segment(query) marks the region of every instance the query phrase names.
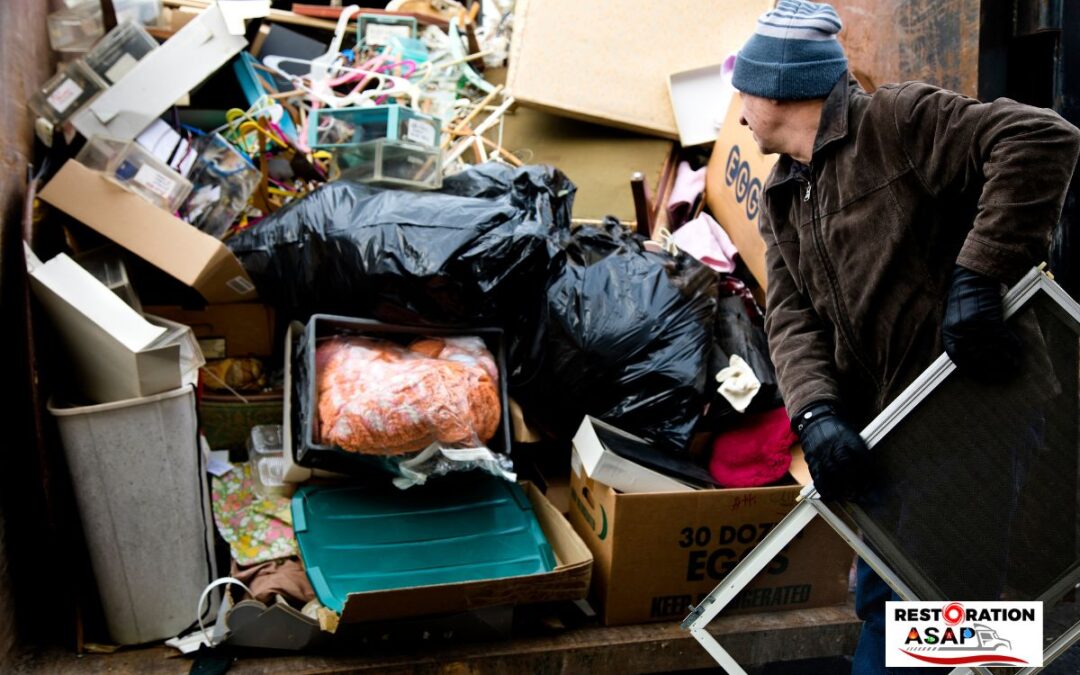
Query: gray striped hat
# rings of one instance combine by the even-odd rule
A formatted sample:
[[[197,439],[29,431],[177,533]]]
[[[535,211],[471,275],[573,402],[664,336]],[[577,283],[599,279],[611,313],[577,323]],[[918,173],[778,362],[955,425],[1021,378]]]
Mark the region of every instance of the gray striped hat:
[[[847,57],[835,36],[843,26],[836,12],[830,5],[799,0],[779,0],[775,8],[759,17],[755,32],[738,53],[733,76],[733,85],[739,91],[761,97],[782,100],[801,100],[825,97],[848,67]]]

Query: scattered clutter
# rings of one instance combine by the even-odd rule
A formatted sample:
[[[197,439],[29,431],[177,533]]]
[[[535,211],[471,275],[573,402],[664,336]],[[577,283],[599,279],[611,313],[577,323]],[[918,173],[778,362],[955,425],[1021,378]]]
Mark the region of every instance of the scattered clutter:
[[[685,18],[651,6],[647,15],[687,31],[687,40],[656,60],[621,35],[643,20],[637,11],[571,26],[559,15],[569,2],[396,0],[383,9],[294,5],[294,12],[271,8],[269,0],[113,0],[116,26],[96,1],[71,2],[49,17],[50,44],[66,58],[30,100],[39,136],[56,159],[40,193],[39,214],[59,235],[26,242],[36,330],[55,335],[63,349],[47,356],[69,368],[48,406],[60,429],[112,642],[130,644],[166,639],[184,653],[218,645],[295,651],[345,641],[346,634],[422,617],[450,625],[497,624],[509,635],[517,607],[594,602],[605,624],[676,619],[754,543],[793,506],[801,474],[763,330],[764,255],[756,234],[761,184],[773,158],[759,157],[737,122],[726,58],[766,3],[692,3]],[[740,611],[816,607],[845,601],[850,554],[823,528],[806,531],[783,572],[762,581]],[[718,540],[677,545],[687,525],[714,529]],[[640,69],[601,79],[629,49]],[[553,111],[636,132],[563,122]],[[549,49],[552,31],[570,31],[566,52]],[[219,580],[214,541],[231,571]],[[536,446],[549,453],[542,473],[532,461]],[[716,548],[726,531],[737,532],[738,546]]]

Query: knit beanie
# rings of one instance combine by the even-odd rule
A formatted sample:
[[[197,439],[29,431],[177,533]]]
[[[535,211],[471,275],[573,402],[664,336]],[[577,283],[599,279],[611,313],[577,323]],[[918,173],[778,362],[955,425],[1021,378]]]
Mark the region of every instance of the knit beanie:
[[[732,83],[736,90],[759,97],[781,100],[802,100],[826,97],[849,65],[843,50],[836,37],[843,25],[831,5],[800,0],[779,0],[775,9],[767,12],[758,19],[756,30],[737,55]]]

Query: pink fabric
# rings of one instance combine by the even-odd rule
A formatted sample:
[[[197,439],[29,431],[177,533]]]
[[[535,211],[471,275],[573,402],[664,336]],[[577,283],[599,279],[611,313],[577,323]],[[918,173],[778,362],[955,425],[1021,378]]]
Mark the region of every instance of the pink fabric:
[[[699,217],[687,223],[673,233],[672,238],[677,247],[719,272],[731,273],[735,268],[734,258],[738,252],[728,235],[712,216],[703,212]]]
[[[717,436],[713,443],[713,450],[709,468],[714,479],[724,487],[732,488],[760,486],[775,482],[784,476],[791,463],[790,447],[798,440],[790,428],[790,422],[783,407],[749,416],[740,426]]]
[[[697,170],[691,169],[688,162],[682,160],[677,168],[675,181],[667,205],[670,225],[670,229],[674,231],[683,226],[692,213],[694,206],[705,190],[706,172],[706,167],[704,166]]]

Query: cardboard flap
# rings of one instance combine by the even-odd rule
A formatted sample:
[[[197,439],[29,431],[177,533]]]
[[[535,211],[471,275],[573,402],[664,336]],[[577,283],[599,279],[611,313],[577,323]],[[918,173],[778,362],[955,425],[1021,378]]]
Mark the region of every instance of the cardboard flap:
[[[675,139],[679,137],[667,89],[668,74],[720,62],[738,49],[753,32],[758,16],[772,7],[774,0],[674,0],[667,2],[624,1],[615,12],[610,4],[572,0],[518,0],[515,11],[507,87],[518,101],[573,116]]]
[[[237,302],[256,298],[255,288],[240,263],[221,242],[142,198],[107,180],[97,172],[83,166],[74,160],[69,160],[41,192],[41,198],[199,292],[210,302]]]

